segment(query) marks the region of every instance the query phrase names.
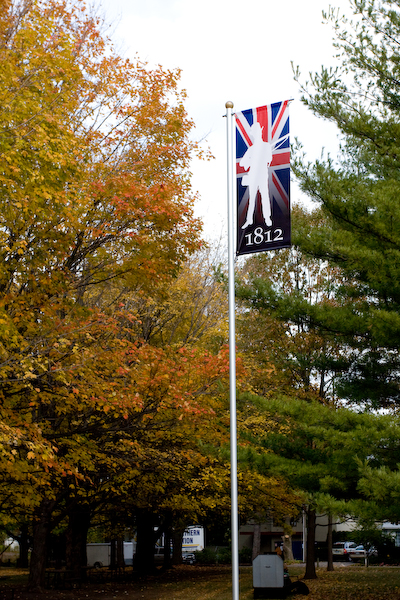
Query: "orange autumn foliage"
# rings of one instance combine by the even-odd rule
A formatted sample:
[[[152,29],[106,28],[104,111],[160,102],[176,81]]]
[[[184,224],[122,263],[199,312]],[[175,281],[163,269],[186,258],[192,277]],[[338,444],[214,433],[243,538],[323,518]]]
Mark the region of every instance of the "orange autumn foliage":
[[[90,307],[86,299],[89,291],[108,281],[120,281],[126,286],[140,286],[143,291],[154,289],[173,276],[186,256],[199,247],[201,226],[193,216],[194,195],[190,190],[189,161],[197,146],[189,139],[192,124],[184,109],[185,93],[179,87],[179,71],[149,70],[143,62],[121,59],[104,32],[104,24],[85,3],[53,0],[0,0],[0,377],[0,445],[3,474],[12,472],[3,491],[8,499],[10,482],[28,478],[30,470],[42,473],[44,485],[53,469],[79,477],[79,462],[65,449],[61,451],[60,435],[80,428],[74,423],[95,413],[125,415],[130,410],[140,410],[133,394],[122,389],[122,371],[143,348],[125,345],[120,324],[114,317],[116,297],[111,299],[108,308]],[[36,504],[35,494],[30,494],[32,505]],[[102,361],[107,370],[96,368]]]

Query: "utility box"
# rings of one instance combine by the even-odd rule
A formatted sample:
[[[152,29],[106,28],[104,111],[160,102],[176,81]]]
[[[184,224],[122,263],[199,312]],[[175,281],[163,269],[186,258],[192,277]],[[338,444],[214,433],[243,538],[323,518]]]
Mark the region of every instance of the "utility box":
[[[286,597],[287,588],[285,588],[284,579],[284,564],[282,558],[274,553],[269,554],[259,555],[253,560],[253,578],[254,598],[282,597]]]

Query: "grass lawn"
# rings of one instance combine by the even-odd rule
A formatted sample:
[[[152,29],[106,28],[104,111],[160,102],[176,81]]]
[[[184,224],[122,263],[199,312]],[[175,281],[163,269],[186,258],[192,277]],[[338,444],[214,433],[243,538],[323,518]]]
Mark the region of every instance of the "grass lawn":
[[[0,598],[6,600],[11,596],[11,589],[14,588],[14,600],[89,600],[96,598],[103,600],[232,600],[231,579],[230,567],[214,567],[184,566],[141,581],[129,581],[118,583],[92,583],[73,590],[45,590],[40,594],[27,593],[24,589],[25,576],[21,577],[21,572],[1,568],[0,576],[10,575],[8,579],[0,582]],[[306,582],[310,590],[309,600],[400,600],[400,567],[366,567],[359,565],[351,565],[344,567],[335,566],[335,572],[328,572],[322,568],[317,571],[318,579]],[[253,598],[252,571],[250,567],[243,567],[240,571],[240,600],[249,600]],[[304,568],[296,565],[289,566],[289,573],[293,580],[303,575]],[[298,594],[297,599],[307,598]]]
[[[353,565],[340,568],[336,568],[335,572],[328,572],[320,570],[317,571],[318,579],[314,581],[308,581],[306,582],[310,590],[309,598],[313,600],[400,600],[400,567],[370,567],[366,568],[360,565]]]

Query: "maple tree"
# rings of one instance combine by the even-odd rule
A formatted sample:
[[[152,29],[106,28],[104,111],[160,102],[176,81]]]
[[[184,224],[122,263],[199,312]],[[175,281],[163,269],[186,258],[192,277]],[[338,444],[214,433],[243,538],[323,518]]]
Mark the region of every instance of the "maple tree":
[[[125,341],[138,339],[142,331],[156,331],[157,335],[149,336],[154,346],[140,342],[135,355],[135,380],[130,382],[128,368],[125,374],[128,378],[122,386],[126,389],[133,387],[140,398],[152,398],[156,411],[153,415],[146,413],[147,426],[134,429],[135,444],[123,458],[119,449],[117,456],[112,440],[108,446],[109,458],[104,457],[106,438],[99,445],[100,461],[110,466],[106,468],[97,465],[92,476],[103,479],[97,487],[87,486],[82,493],[82,484],[78,483],[81,503],[91,508],[92,524],[108,522],[107,529],[110,533],[137,525],[138,542],[136,561],[141,572],[152,569],[155,539],[163,532],[169,535],[181,532],[192,522],[208,522],[230,511],[229,457],[227,453],[229,420],[226,385],[228,366],[226,349],[210,352],[207,346],[214,350],[226,333],[225,313],[216,309],[221,306],[223,287],[206,271],[203,279],[200,272],[192,268],[194,263],[204,266],[204,252],[190,260],[167,291],[161,292],[161,299],[136,297],[137,292],[124,292],[124,302],[117,319],[124,325]],[[241,512],[243,519],[261,511],[281,514],[282,494],[288,495],[283,482],[255,473],[249,464],[243,464],[240,474]],[[126,434],[131,441],[132,431],[126,421],[121,427],[116,423],[119,439]],[[181,407],[184,394],[188,394],[183,411]],[[152,405],[145,403],[144,409],[148,411]],[[136,317],[128,321],[131,312]],[[180,377],[173,380],[175,371]],[[192,326],[201,322],[200,328]],[[74,557],[81,556],[75,550]],[[239,368],[240,379],[244,376]],[[112,512],[113,518],[106,517]]]
[[[133,408],[125,407],[127,414],[118,420],[115,413],[120,408],[116,405],[110,408],[109,430],[101,423],[96,425],[93,415],[89,423],[89,431],[79,437],[85,454],[81,472],[87,474],[84,482],[70,477],[52,485],[52,489],[63,489],[67,482],[69,489],[69,499],[82,506],[86,505],[91,513],[98,512],[97,518],[114,521],[114,526],[132,528],[136,521],[138,528],[138,545],[144,537],[151,541],[153,534],[153,524],[157,523],[161,515],[175,511],[181,514],[185,512],[194,518],[199,509],[199,502],[187,497],[198,477],[198,473],[207,461],[196,447],[198,436],[196,428],[208,429],[213,421],[213,409],[212,392],[227,369],[226,351],[217,356],[185,349],[167,351],[143,345],[136,355],[137,363],[131,369],[132,379],[124,383],[133,389],[143,408],[139,409],[137,403]],[[153,554],[152,548],[151,557],[138,551],[137,558],[144,570],[151,569]],[[67,446],[73,444],[68,436],[64,442]],[[76,465],[77,454],[75,450],[74,460]]]
[[[84,5],[70,6],[66,3],[3,2],[1,51],[3,127],[0,140],[1,160],[2,333],[7,362],[3,369],[5,384],[8,372],[32,380],[47,371],[47,360],[54,351],[54,364],[72,345],[68,339],[78,308],[84,306],[84,296],[88,287],[110,278],[123,277],[127,281],[136,278],[148,286],[175,270],[183,256],[198,245],[198,222],[193,219],[188,177],[185,171],[193,146],[187,138],[191,125],[183,110],[184,94],[178,90],[178,72],[147,71],[140,63],[134,65],[108,52],[112,50],[100,34],[98,20],[86,14]],[[58,347],[47,342],[58,331]],[[12,359],[12,345],[18,345],[18,358]],[[81,310],[79,326],[84,327],[85,312]],[[97,322],[93,315],[85,333]]]
[[[118,298],[108,286],[108,307],[91,304],[94,289],[108,282],[122,281],[125,286],[140,286],[144,293],[166,282],[178,269],[185,256],[199,246],[200,223],[193,218],[193,196],[187,167],[195,145],[190,140],[191,123],[184,110],[185,93],[179,89],[179,71],[149,70],[145,64],[120,58],[102,31],[102,22],[81,3],[23,0],[16,2],[2,0],[0,22],[0,124],[0,222],[0,324],[2,399],[2,483],[0,493],[16,506],[26,503],[26,514],[34,514],[35,543],[31,566],[31,585],[43,583],[43,544],[50,527],[67,513],[71,486],[86,481],[101,463],[104,470],[125,463],[135,441],[122,435],[112,457],[100,452],[99,444],[109,435],[108,444],[115,443],[116,428],[131,432],[160,409],[160,398],[140,397],[133,366],[154,360],[147,348],[126,337],[124,324],[135,316],[118,313]],[[169,400],[178,405],[182,399],[173,394]],[[117,450],[122,455],[119,463],[114,462]]]
[[[228,311],[226,290],[219,273],[223,263],[218,249],[205,246],[186,260],[176,278],[168,283],[168,290],[159,289],[155,297],[138,295],[130,300],[129,308],[137,317],[136,336],[154,345],[163,347],[167,345],[177,346],[188,345],[216,350],[223,344],[228,343]]]
[[[193,416],[179,420],[175,409],[164,406],[162,413],[155,417],[147,431],[138,434],[141,451],[140,465],[129,474],[122,473],[123,481],[114,486],[115,489],[130,489],[129,493],[119,498],[118,505],[123,507],[121,516],[117,520],[131,526],[134,521],[138,524],[138,548],[136,559],[141,571],[151,570],[154,556],[154,541],[163,532],[174,537],[180,551],[179,536],[188,525],[197,522],[208,523],[230,512],[230,491],[229,458],[226,448],[229,444],[229,420],[226,383],[228,365],[217,358],[227,355],[214,352],[226,338],[226,294],[219,276],[212,275],[218,268],[218,261],[210,263],[209,251],[203,251],[187,261],[175,281],[171,282],[167,292],[161,290],[161,297],[144,297],[135,293],[125,298],[124,303],[137,316],[128,335],[145,337],[160,350],[169,355],[178,353],[185,362],[190,355],[192,384],[198,381],[196,397],[203,408],[194,420]],[[245,518],[260,510],[280,512],[280,499],[284,484],[253,472],[249,464],[243,464],[239,478],[241,498],[241,515]],[[213,386],[201,393],[205,382],[214,382]],[[207,363],[215,369],[214,374],[203,370]],[[103,523],[103,508],[95,518]],[[239,367],[239,379],[247,377]],[[207,359],[206,347],[214,350]],[[258,491],[254,493],[257,479]],[[269,492],[275,488],[275,496]],[[196,367],[196,356],[200,362]]]
[[[184,531],[186,526],[199,520],[204,511],[200,494],[211,485],[203,477],[203,470],[213,471],[212,464],[218,470],[218,461],[209,459],[198,445],[201,438],[215,439],[217,430],[216,417],[226,391],[223,382],[227,375],[228,365],[226,351],[220,348],[226,337],[226,295],[223,286],[212,273],[218,263],[211,250],[205,248],[186,261],[175,279],[170,281],[167,287],[162,286],[150,294],[143,294],[141,289],[120,288],[119,296],[122,305],[121,320],[128,340],[140,340],[140,353],[146,346],[164,365],[163,378],[168,380],[175,369],[179,371],[177,398],[184,398],[184,384],[193,389],[194,403],[202,408],[195,419],[188,402],[183,413],[176,404],[164,405],[152,419],[146,433],[138,435],[141,452],[140,469],[138,465],[128,476],[124,471],[125,484],[121,487],[131,490],[124,505],[125,516],[129,513],[130,527],[135,520],[139,525],[137,558],[141,570],[151,569],[154,556],[154,528],[157,524],[167,532],[181,523]],[[144,389],[159,385],[153,375],[145,380]],[[94,303],[105,302],[101,292],[91,298]],[[188,380],[183,376],[185,372],[191,373]],[[142,553],[142,539],[145,545]]]
[[[85,533],[93,517],[124,506],[126,517],[138,518],[144,506],[151,517],[161,509],[167,525],[222,509],[228,502],[226,443],[227,413],[225,382],[228,368],[227,353],[221,345],[226,338],[226,303],[222,286],[202,257],[183,263],[200,245],[201,226],[194,216],[188,164],[196,146],[190,139],[191,123],[184,109],[185,93],[179,89],[179,72],[147,68],[145,64],[120,58],[102,31],[102,22],[83,3],[49,0],[2,0],[0,15],[0,123],[0,248],[1,450],[4,460],[0,466],[2,507],[20,522],[32,521],[33,550],[30,567],[30,588],[43,587],[47,536],[57,526],[67,528],[68,549],[67,565],[80,569]],[[241,492],[252,498],[251,474],[245,471],[241,477]],[[254,499],[247,510],[272,504],[272,498]],[[123,525],[114,521],[110,526],[115,532]],[[204,439],[215,444],[214,456]],[[266,489],[271,482],[266,478],[259,479]]]
[[[214,387],[218,396],[224,393],[218,381],[227,374],[228,364],[226,351],[212,354],[203,348],[186,348],[179,344],[157,348],[137,339],[135,332],[136,318],[125,302],[109,316],[103,313],[102,322],[96,321],[96,332],[90,328],[91,346],[86,338],[88,323],[87,318],[77,330],[75,341],[63,339],[60,345],[64,347],[72,343],[86,356],[86,361],[73,371],[73,382],[58,390],[56,405],[54,384],[47,388],[41,383],[41,414],[37,416],[45,437],[54,441],[68,466],[61,474],[51,473],[49,487],[36,488],[35,493],[42,496],[40,508],[42,520],[38,520],[36,536],[47,536],[48,531],[69,515],[68,539],[80,539],[77,544],[85,544],[83,533],[95,511],[110,511],[110,506],[125,506],[120,525],[130,514],[131,526],[141,509],[141,504],[147,507],[147,513],[153,518],[163,512],[186,512],[192,520],[200,514],[201,499],[194,501],[193,496],[199,469],[207,463],[207,459],[196,449],[195,419],[202,415],[204,436],[214,424],[212,408],[215,404],[210,391]],[[66,558],[70,568],[81,569],[80,553],[72,544]],[[215,333],[215,322],[208,299],[203,310],[210,318],[211,331]],[[35,552],[31,564],[31,571],[34,576],[42,571],[42,563],[37,565]],[[151,568],[152,552],[142,557],[146,568]],[[175,314],[180,323],[182,316],[179,309]],[[43,408],[46,399],[51,412]],[[88,396],[96,390],[96,398]],[[171,296],[176,293],[172,283]],[[148,520],[147,535],[152,522]],[[43,563],[43,549],[39,557]],[[207,299],[209,293],[202,287]],[[189,329],[193,322],[188,319]],[[145,523],[143,516],[138,522]]]

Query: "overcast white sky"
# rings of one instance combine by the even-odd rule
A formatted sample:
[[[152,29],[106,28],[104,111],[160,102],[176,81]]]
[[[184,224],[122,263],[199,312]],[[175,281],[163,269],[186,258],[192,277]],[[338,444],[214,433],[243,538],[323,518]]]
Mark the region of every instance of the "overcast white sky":
[[[336,134],[333,126],[313,117],[300,103],[298,85],[293,79],[291,61],[300,67],[304,75],[333,63],[332,31],[330,25],[322,24],[322,10],[329,8],[329,0],[203,0],[196,2],[192,0],[100,0],[108,22],[115,23],[113,38],[123,55],[134,57],[136,53],[151,65],[160,64],[167,68],[182,68],[182,85],[188,92],[187,111],[196,124],[195,136],[199,139],[205,136],[215,158],[211,163],[193,164],[193,186],[202,196],[195,213],[204,220],[206,236],[215,237],[224,232],[226,221],[226,135],[225,102],[231,99],[237,111],[291,98],[296,99],[291,104],[291,136],[301,140],[310,159],[319,156],[323,146],[335,152]],[[344,11],[349,11],[349,2],[345,0],[332,0],[332,4]],[[292,200],[299,196],[296,186],[292,184]]]

